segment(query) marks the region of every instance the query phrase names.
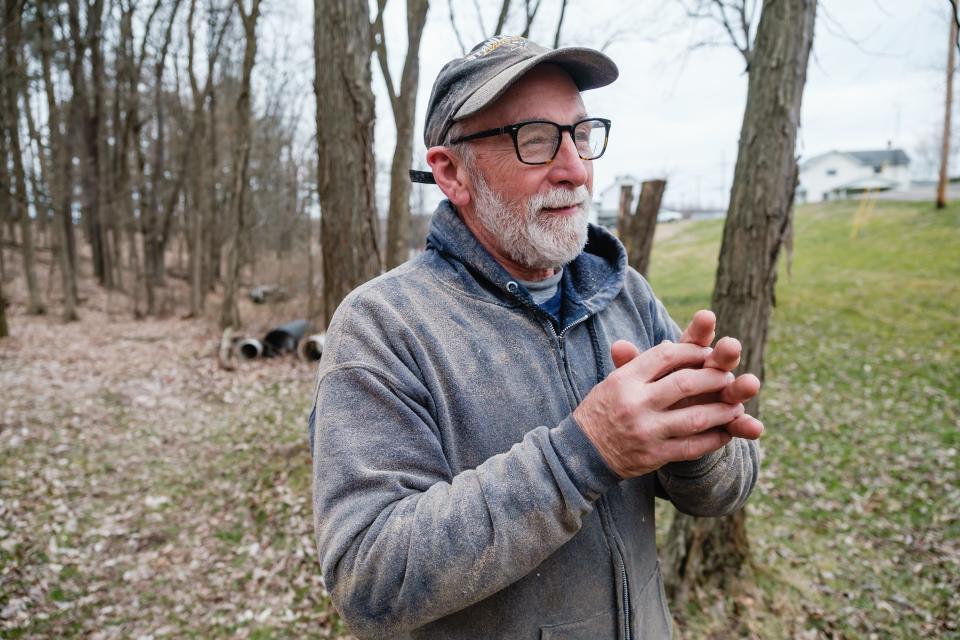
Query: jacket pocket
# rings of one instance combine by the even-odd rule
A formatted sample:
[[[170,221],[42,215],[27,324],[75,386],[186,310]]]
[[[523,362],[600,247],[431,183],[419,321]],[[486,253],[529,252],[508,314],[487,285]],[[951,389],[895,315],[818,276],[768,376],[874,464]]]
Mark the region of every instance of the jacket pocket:
[[[670,640],[672,633],[672,620],[667,605],[663,582],[658,561],[646,583],[635,599],[635,616],[637,625],[635,637],[644,640]]]
[[[572,622],[540,627],[540,640],[603,640],[608,638],[612,639],[616,637],[616,629],[613,617],[615,613],[611,612],[603,612],[587,618]]]

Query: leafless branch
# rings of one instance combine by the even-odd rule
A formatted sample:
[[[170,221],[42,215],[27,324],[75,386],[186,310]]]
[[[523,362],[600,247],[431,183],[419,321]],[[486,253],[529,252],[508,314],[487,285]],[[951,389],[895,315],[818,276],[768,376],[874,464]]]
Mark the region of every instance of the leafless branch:
[[[377,54],[378,63],[385,82],[393,113],[396,115],[400,107],[396,89],[394,85],[388,63],[383,22],[383,14],[387,0],[377,0],[378,4],[378,11],[374,22],[371,26],[371,32],[372,44]]]
[[[871,33],[861,38],[854,37],[830,12],[828,8],[824,3],[818,4],[818,12],[820,15],[820,21],[824,28],[833,35],[851,44],[861,52],[867,55],[880,57],[897,58],[901,57],[907,52],[896,52],[874,51],[868,49],[863,46],[863,43],[872,37],[879,30],[879,26],[875,27]],[[952,4],[956,0],[950,0]]]
[[[958,0],[949,0],[952,10],[953,17],[954,21],[958,28],[957,31],[958,34],[956,44],[959,52],[960,50],[960,7],[958,7]]]
[[[483,14],[478,0],[473,0],[473,3],[476,15],[477,22],[480,27],[481,34],[483,39],[485,39],[489,37],[486,32],[483,21]]]
[[[559,17],[557,25],[553,45],[554,50],[559,47],[561,32],[567,6],[567,0],[562,0]]]
[[[453,0],[448,0],[449,13],[451,25],[459,45],[461,49],[462,55],[466,55],[467,51],[457,25],[455,15],[453,4]]]
[[[511,0],[503,0],[498,18],[493,35],[501,34],[504,28],[506,20],[508,16]]]
[[[536,2],[531,5],[530,0],[525,0],[525,4],[526,24],[521,36],[527,38],[529,35],[531,30],[532,24],[541,5],[541,0],[536,0]]]

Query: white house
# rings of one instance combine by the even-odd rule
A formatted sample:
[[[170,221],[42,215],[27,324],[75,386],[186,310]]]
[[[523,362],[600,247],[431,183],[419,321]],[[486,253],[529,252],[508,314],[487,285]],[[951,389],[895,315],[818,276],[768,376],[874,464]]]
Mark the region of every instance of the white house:
[[[882,150],[858,151],[831,151],[811,158],[800,165],[796,202],[817,202],[845,198],[871,191],[907,190],[910,185],[909,167],[910,159],[902,149],[889,148]]]
[[[635,211],[638,204],[642,187],[642,181],[634,176],[624,174],[616,177],[612,183],[595,195],[591,215],[591,222],[602,225],[612,230],[616,229],[619,210],[621,187],[627,185],[632,186],[632,198],[629,211]],[[661,207],[658,217],[658,222],[669,222],[683,218],[681,213],[667,210]]]

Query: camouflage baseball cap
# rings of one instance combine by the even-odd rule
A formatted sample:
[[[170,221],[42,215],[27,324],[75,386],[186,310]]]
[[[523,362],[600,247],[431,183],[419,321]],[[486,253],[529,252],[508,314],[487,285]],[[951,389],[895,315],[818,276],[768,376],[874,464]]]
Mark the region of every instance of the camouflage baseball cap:
[[[476,45],[466,56],[452,60],[443,67],[434,83],[427,109],[427,115],[424,130],[424,141],[427,148],[443,144],[453,123],[478,113],[497,99],[522,76],[539,64],[549,62],[558,65],[568,72],[580,91],[606,86],[615,81],[619,73],[615,64],[608,56],[594,49],[578,47],[565,47],[554,50],[546,48],[520,36],[494,36]],[[411,178],[418,182],[434,182],[432,173],[411,171]]]

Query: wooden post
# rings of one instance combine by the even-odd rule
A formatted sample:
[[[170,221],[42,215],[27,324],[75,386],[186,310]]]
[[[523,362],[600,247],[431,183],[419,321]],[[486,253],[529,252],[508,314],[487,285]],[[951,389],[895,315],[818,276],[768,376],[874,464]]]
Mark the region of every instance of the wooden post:
[[[950,38],[948,44],[947,72],[946,85],[945,110],[942,141],[941,157],[936,204],[937,209],[944,208],[947,202],[948,167],[950,146],[951,128],[952,94],[953,77],[955,72],[955,57],[958,31],[954,14],[955,6],[951,1],[950,32]]]

